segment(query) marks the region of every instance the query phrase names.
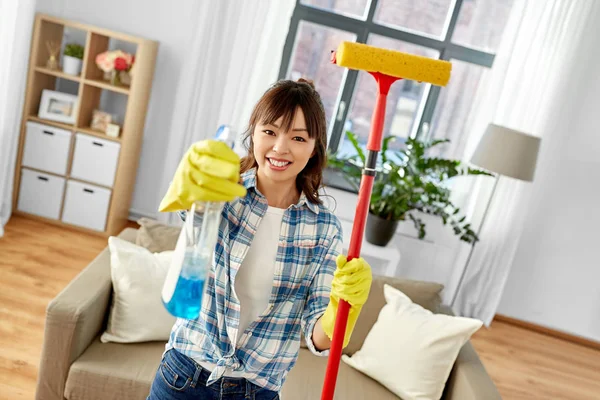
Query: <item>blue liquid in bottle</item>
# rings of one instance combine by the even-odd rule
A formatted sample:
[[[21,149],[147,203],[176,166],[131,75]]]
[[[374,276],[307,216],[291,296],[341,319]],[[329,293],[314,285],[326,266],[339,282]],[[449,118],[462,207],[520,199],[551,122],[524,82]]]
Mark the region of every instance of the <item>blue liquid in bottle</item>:
[[[163,287],[161,295],[163,304],[169,313],[177,317],[191,320],[199,318],[206,277],[211,266],[219,229],[224,202],[198,201],[192,204],[190,209],[186,216]],[[224,128],[220,134],[224,137],[229,137],[229,130]]]
[[[199,316],[204,288],[208,259],[193,251],[186,252],[182,268],[182,272],[179,277],[172,297],[168,302],[163,301],[165,308],[174,316],[187,319],[195,319]]]

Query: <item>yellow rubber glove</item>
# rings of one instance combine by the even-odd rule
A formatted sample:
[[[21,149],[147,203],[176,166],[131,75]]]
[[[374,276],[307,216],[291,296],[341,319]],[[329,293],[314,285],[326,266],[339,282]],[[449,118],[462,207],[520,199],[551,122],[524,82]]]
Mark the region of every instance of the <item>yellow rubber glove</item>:
[[[238,183],[240,176],[240,157],[224,143],[216,140],[204,140],[195,143],[190,147],[181,160],[170,186],[159,207],[159,212],[170,212],[189,209],[194,201],[230,201],[238,197],[246,196],[246,188]]]
[[[372,276],[371,269],[367,262],[362,258],[357,258],[347,262],[347,257],[343,255],[339,255],[336,260],[337,269],[334,274],[330,296],[330,302],[321,320],[322,327],[327,336],[332,339],[338,307],[340,300],[345,300],[350,304],[350,308],[348,318],[343,347],[345,348],[348,344],[353,330],[362,308],[368,298],[372,281]]]

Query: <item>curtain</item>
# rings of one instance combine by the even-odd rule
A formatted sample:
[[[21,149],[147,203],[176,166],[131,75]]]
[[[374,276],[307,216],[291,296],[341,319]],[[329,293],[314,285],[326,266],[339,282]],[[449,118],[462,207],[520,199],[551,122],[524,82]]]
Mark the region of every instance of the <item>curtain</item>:
[[[572,1],[568,0],[530,1],[518,0],[515,4],[504,40],[498,52],[487,87],[482,88],[474,101],[475,106],[469,118],[471,136],[466,146],[466,161],[471,156],[487,125],[491,122],[529,133],[542,138],[541,152],[538,161],[544,156],[544,152],[553,141],[552,135],[560,134],[554,127],[568,116],[568,101],[577,101],[575,97],[566,98],[572,79],[584,79],[575,73],[578,63],[585,59],[585,52],[580,44],[585,39],[584,30],[598,13],[599,5],[592,0]],[[501,176],[480,235],[481,241],[476,244],[453,308],[457,314],[482,319],[487,326],[491,323],[503,292],[519,242],[526,213],[533,204],[529,202],[535,182],[523,182]],[[492,179],[480,178],[474,182],[466,209],[481,220],[483,210],[488,203]],[[462,271],[471,247],[464,245],[455,265],[455,271]]]
[[[0,238],[4,233],[4,227],[10,217],[12,210],[12,192],[16,151],[19,135],[30,45],[31,34],[35,12],[35,0],[0,0]]]
[[[179,84],[174,116],[169,135],[169,144],[165,154],[165,166],[162,178],[158,183],[161,189],[156,204],[156,208],[166,192],[180,159],[193,142],[212,137],[220,124],[228,124],[240,135],[245,129],[253,106],[270,84],[276,81],[282,53],[295,1],[289,0],[274,2],[258,0],[240,2],[230,1],[202,2],[200,18],[188,59]],[[159,219],[166,223],[175,224],[179,218],[174,214],[167,213],[159,215]]]

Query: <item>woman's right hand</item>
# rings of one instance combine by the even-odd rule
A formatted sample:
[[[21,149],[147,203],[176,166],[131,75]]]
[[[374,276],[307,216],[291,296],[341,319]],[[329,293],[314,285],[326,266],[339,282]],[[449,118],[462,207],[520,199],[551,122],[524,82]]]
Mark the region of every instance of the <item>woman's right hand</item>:
[[[188,150],[180,162],[169,188],[159,207],[159,212],[170,212],[189,209],[194,201],[230,201],[238,197],[246,196],[246,188],[238,183],[240,176],[240,157],[224,143],[216,140],[203,140],[193,144]]]

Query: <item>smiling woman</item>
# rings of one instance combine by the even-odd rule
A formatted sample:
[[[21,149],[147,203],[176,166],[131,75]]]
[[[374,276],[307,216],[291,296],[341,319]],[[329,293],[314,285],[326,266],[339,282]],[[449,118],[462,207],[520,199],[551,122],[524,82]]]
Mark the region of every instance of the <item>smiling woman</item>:
[[[362,306],[366,301],[371,284],[371,268],[361,257],[349,260],[340,253],[343,247],[340,220],[320,201],[318,193],[326,160],[327,136],[325,114],[321,98],[310,81],[278,81],[263,94],[253,110],[246,135],[249,153],[242,161],[226,144],[215,141],[203,141],[193,144],[182,160],[163,202],[168,206],[160,210],[179,211],[190,209],[191,202],[224,200],[226,204],[223,209],[212,265],[207,275],[200,316],[192,320],[179,318],[173,327],[163,361],[153,382],[149,399],[221,399],[222,392],[240,390],[231,400],[247,398],[276,400],[287,375],[299,356],[301,331],[312,354],[321,355],[330,348],[338,305],[342,299],[352,305],[344,336],[344,346],[347,346]],[[213,168],[218,163],[224,167]]]
[[[319,203],[318,190],[322,182],[322,171],[326,162],[327,139],[325,114],[321,100],[311,81],[301,79],[297,82],[291,81],[280,81],[267,92],[256,106],[251,116],[246,139],[249,147],[248,156],[242,160],[240,171],[244,172],[252,168],[257,168],[258,189],[269,198],[266,192],[273,192],[285,197],[274,196],[275,203],[295,203],[303,192],[312,203]],[[282,190],[288,186],[290,190]]]

